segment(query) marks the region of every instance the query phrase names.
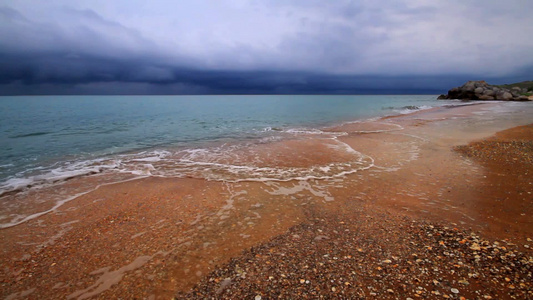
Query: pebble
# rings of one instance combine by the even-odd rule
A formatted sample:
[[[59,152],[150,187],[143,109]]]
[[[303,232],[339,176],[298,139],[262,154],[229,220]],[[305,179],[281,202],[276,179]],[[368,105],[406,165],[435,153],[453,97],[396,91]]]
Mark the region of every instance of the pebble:
[[[473,243],[470,248],[472,250],[477,251],[481,250],[480,246],[478,245],[480,244],[474,243]]]
[[[518,300],[527,298],[531,284],[527,279],[528,269],[533,263],[533,259],[518,250],[523,245],[512,245],[507,241],[497,242],[485,240],[480,236],[455,229],[443,230],[443,227],[436,226],[432,229],[426,225],[412,226],[406,231],[416,239],[422,236],[421,241],[409,241],[406,245],[407,251],[403,253],[391,251],[384,256],[384,250],[390,250],[372,240],[353,239],[351,231],[340,238],[335,234],[329,234],[337,227],[324,228],[322,235],[329,237],[330,244],[315,243],[316,234],[302,225],[286,235],[274,240],[263,246],[254,247],[251,251],[238,260],[232,260],[228,268],[217,270],[214,275],[218,278],[237,278],[230,289],[220,289],[228,299],[245,299],[241,296],[260,293],[266,298],[301,299],[334,298],[341,293],[357,296],[354,292],[358,290],[365,281],[361,274],[368,274],[370,279],[376,282],[376,286],[367,286],[366,297],[378,297],[377,290],[382,291],[379,296],[406,299],[433,297],[457,299],[475,293],[481,300],[490,293],[499,293],[502,289],[511,290]],[[217,289],[226,285],[207,281],[192,293],[182,295],[179,299],[207,299],[217,295]],[[488,290],[480,291],[474,290],[479,279],[489,277],[495,279],[487,282]],[[410,294],[411,298],[407,298],[405,287],[400,284],[390,285],[391,280],[402,282],[416,288]],[[335,243],[338,238],[350,241],[356,241],[357,245],[351,248],[342,243]],[[269,250],[278,246],[282,255],[274,255]],[[446,277],[456,277],[453,283],[457,287],[450,287]],[[269,265],[277,264],[276,268],[265,268],[265,260],[268,256]],[[237,275],[245,272],[250,279],[244,280]],[[293,234],[297,234],[302,238],[296,242],[292,238]],[[264,283],[257,277],[259,273],[266,279]],[[446,292],[436,290],[447,286]],[[444,241],[446,246],[438,246],[440,241]],[[254,280],[257,284],[249,285],[250,280]],[[323,289],[323,284],[329,284],[328,288]],[[357,254],[347,255],[351,250]],[[431,236],[427,236],[431,232],[435,233]],[[359,297],[365,296],[360,292]],[[428,251],[428,246],[433,248]]]

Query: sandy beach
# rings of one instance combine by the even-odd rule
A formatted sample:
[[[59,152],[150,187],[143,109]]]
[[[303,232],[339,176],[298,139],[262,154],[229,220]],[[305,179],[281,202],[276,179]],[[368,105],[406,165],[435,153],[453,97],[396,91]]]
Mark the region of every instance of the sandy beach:
[[[100,187],[74,199],[46,214],[0,231],[0,297],[4,299],[224,299],[386,299],[446,298],[457,299],[533,299],[533,194],[533,125],[517,124],[512,118],[485,124],[472,124],[469,120],[497,104],[490,103],[466,106],[440,107],[420,112],[370,121],[350,123],[324,129],[324,134],[296,140],[275,141],[259,145],[240,159],[260,160],[263,167],[288,165],[298,173],[299,168],[341,166],[358,170],[327,179],[222,181],[193,178],[171,178],[149,177]],[[84,177],[68,181],[65,185],[98,185],[98,178]],[[347,145],[355,151],[338,152]]]

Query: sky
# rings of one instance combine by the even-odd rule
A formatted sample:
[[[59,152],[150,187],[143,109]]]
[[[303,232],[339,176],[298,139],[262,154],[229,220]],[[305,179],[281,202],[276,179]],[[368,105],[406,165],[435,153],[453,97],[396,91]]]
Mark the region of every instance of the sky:
[[[443,93],[467,80],[486,80],[490,83],[499,84],[533,79],[532,0],[358,0],[179,0],[112,0],[1,0],[0,5],[0,95],[39,94],[299,94],[416,93]]]

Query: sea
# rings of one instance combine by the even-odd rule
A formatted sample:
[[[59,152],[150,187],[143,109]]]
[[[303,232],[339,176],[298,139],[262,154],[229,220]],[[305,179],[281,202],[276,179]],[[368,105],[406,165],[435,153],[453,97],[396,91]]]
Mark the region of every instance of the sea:
[[[334,139],[343,132],[330,132],[326,128],[352,122],[360,122],[447,105],[452,102],[436,100],[437,95],[287,95],[261,96],[226,95],[222,96],[24,96],[0,97],[0,228],[12,226],[56,209],[64,203],[103,184],[145,177],[187,177],[226,181],[253,180],[277,180],[281,181],[329,178],[345,175],[370,166],[368,158]],[[275,142],[282,140],[304,140],[310,136],[327,136],[327,141],[319,146],[337,150],[339,158],[327,164],[314,166],[292,165],[275,160],[273,153],[283,151]],[[99,177],[90,185],[79,185],[73,190],[66,191],[59,188],[73,179]],[[21,209],[20,204],[30,198],[40,203],[51,202],[45,209]],[[313,151],[313,144],[309,144],[309,151]]]

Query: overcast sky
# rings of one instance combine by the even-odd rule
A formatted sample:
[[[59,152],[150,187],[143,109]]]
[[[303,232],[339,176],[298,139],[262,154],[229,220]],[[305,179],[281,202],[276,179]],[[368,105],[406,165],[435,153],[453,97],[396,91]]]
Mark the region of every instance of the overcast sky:
[[[358,1],[280,0],[149,0],[3,0],[0,5],[0,94],[129,93],[347,93],[382,90],[397,92],[445,90],[468,79],[486,79],[496,83],[515,80],[533,80],[533,20],[533,0],[484,1],[462,0],[362,0]]]

